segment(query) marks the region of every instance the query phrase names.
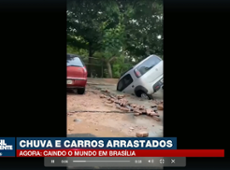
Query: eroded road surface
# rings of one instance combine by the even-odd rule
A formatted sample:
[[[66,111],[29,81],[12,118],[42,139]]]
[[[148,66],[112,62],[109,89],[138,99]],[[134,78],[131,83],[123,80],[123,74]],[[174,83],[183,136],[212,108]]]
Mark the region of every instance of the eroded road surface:
[[[89,85],[86,89],[86,93],[83,95],[74,94],[70,92],[67,92],[67,113],[76,111],[70,115],[67,115],[67,134],[71,135],[76,134],[90,134],[94,135],[98,137],[136,137],[136,132],[143,131],[141,130],[149,132],[149,137],[163,137],[163,115],[162,111],[158,111],[161,119],[152,117],[146,115],[134,116],[134,113],[116,113],[122,110],[117,109],[115,105],[109,106],[105,104],[105,99],[100,98],[101,93],[100,89],[100,85]],[[138,97],[130,96],[125,98],[130,102],[149,107],[154,104],[154,101],[142,101]],[[107,89],[113,91],[113,86],[107,86]],[[111,111],[107,114],[106,111]]]

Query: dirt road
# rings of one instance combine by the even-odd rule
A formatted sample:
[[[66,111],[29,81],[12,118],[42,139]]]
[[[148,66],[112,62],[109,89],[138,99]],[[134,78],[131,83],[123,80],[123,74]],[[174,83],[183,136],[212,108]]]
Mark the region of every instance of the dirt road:
[[[115,113],[120,110],[115,107],[115,105],[111,106],[104,105],[104,99],[99,98],[101,91],[97,90],[102,86],[98,85],[88,85],[85,95],[80,95],[74,94],[70,92],[67,93],[67,112],[78,111],[78,112],[71,115],[67,116],[67,132],[69,135],[74,134],[86,134],[86,133],[94,135],[98,137],[134,137],[137,132],[143,130],[149,132],[149,136],[154,137],[163,137],[163,126],[162,119],[158,120],[148,116],[144,115],[136,116],[132,113]],[[134,103],[138,103],[147,107],[153,105],[153,101],[142,101],[135,97],[128,97],[128,100],[130,100]],[[111,91],[113,90],[113,86],[107,86]],[[163,113],[160,111],[159,113],[163,119]],[[105,113],[105,111],[110,111],[110,113]]]

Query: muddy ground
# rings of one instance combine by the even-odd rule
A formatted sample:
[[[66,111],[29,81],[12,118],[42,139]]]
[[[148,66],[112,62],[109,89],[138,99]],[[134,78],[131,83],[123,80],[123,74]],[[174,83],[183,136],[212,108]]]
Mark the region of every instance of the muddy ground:
[[[115,107],[115,105],[109,106],[105,104],[105,99],[101,99],[100,96],[102,94],[101,89],[105,89],[109,90],[112,94],[119,94],[115,89],[116,79],[89,79],[85,94],[83,95],[74,94],[70,91],[67,92],[67,112],[76,111],[79,112],[67,116],[67,135],[82,134],[91,134],[98,137],[134,137],[137,131],[148,131],[150,137],[163,137],[163,111],[158,111],[160,118],[156,118],[145,115],[138,116],[134,116],[134,113],[116,113],[120,110]],[[127,100],[133,103],[145,106],[147,109],[152,105],[154,105],[155,101],[144,101],[134,96],[126,96]],[[162,94],[156,94],[156,100],[162,100]],[[110,111],[110,113],[105,113],[106,111]]]

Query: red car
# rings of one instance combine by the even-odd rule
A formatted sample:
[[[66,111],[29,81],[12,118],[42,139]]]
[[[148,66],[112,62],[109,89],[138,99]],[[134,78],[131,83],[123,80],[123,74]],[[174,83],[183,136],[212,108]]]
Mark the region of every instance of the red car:
[[[67,54],[67,88],[69,89],[73,89],[74,92],[79,94],[83,94],[85,93],[85,89],[87,81],[87,70],[84,64],[80,58],[79,57],[79,56],[71,54]]]

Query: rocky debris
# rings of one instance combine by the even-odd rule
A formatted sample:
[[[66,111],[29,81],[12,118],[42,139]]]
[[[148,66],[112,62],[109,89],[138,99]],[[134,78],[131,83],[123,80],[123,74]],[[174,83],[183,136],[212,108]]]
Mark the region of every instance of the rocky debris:
[[[146,131],[141,131],[136,133],[136,137],[148,137],[149,135],[150,134]]]
[[[142,114],[138,113],[134,113],[134,116],[140,116]]]
[[[158,116],[154,116],[153,119],[157,121],[161,121],[160,117]]]
[[[118,95],[117,97],[118,99],[122,99],[126,96],[124,95]]]
[[[139,106],[139,110],[145,110],[145,107],[143,106]]]
[[[118,104],[116,104],[116,108],[120,109],[122,107]]]
[[[162,104],[163,104],[163,100],[156,100],[152,102],[157,105]]]
[[[98,91],[92,90],[89,92],[93,93],[97,95],[99,93],[97,92]]]
[[[106,98],[107,96],[103,94],[102,95],[101,93],[100,98]]]
[[[111,107],[115,104],[116,108],[117,108],[126,112],[134,112],[134,116],[138,116],[144,114],[153,117],[159,117],[159,114],[157,113],[158,105],[155,105],[148,109],[143,106],[131,103],[126,99],[124,98],[127,96],[123,95],[118,95],[110,94],[109,91],[105,90],[100,90],[104,92],[106,91],[107,93],[107,95],[103,94],[100,95],[100,98],[104,99],[104,104]],[[161,108],[160,106],[159,108]],[[163,107],[163,104],[162,105]]]
[[[69,116],[73,115],[73,113],[67,113],[68,117]]]
[[[146,115],[154,118],[155,120],[160,121],[158,110],[163,110],[163,101],[150,101],[154,103],[150,108],[146,108],[143,106],[138,104],[130,103],[125,97],[128,95],[118,95],[110,93],[108,90],[101,90],[101,94],[99,96],[103,101],[104,105],[108,106],[109,107],[114,107],[120,110],[125,113],[133,113],[134,115],[135,116]],[[68,111],[66,116],[70,116],[74,114],[75,113],[80,112],[78,111]],[[84,104],[86,103],[82,103],[82,105]]]
[[[159,110],[163,110],[163,103],[162,103],[158,105],[157,108]]]
[[[134,108],[133,110],[134,112],[139,114],[140,116],[143,112],[137,108]]]
[[[124,107],[120,107],[120,111],[121,110],[129,112],[131,110],[128,108]]]
[[[126,107],[130,110],[128,111],[133,111],[133,108],[128,105]]]
[[[131,104],[130,105],[132,108],[136,108],[137,105],[135,104]]]
[[[101,92],[107,93],[110,92],[106,89],[102,89]]]
[[[110,104],[115,102],[111,101],[113,100],[107,99],[106,103]]]
[[[134,130],[134,128],[132,127],[130,127],[130,130]]]
[[[151,109],[146,109],[146,111],[145,111],[147,115],[154,116],[159,116],[158,113]]]

